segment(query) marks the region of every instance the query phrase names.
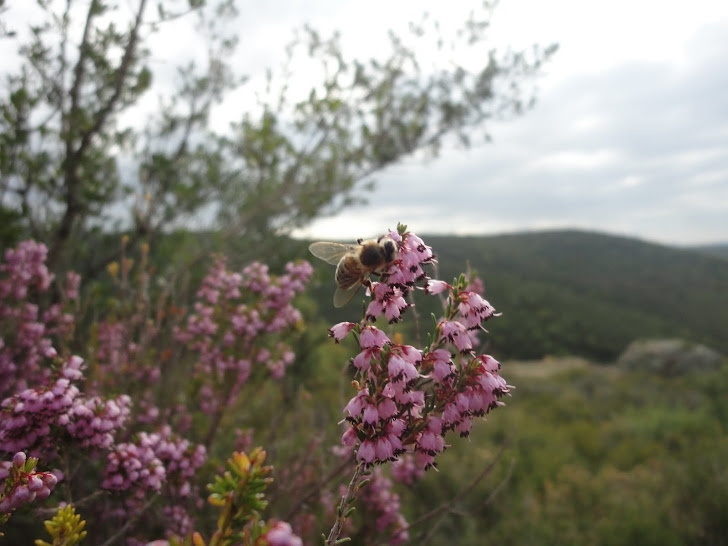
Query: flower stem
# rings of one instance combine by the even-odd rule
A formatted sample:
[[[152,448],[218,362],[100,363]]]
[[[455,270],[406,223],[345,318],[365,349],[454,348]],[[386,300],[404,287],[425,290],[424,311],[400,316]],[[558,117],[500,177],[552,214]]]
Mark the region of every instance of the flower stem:
[[[336,544],[342,529],[346,521],[349,512],[348,508],[353,501],[364,469],[363,463],[359,463],[356,467],[354,474],[350,482],[346,492],[342,498],[337,511],[337,518],[325,542],[326,546],[332,546]]]

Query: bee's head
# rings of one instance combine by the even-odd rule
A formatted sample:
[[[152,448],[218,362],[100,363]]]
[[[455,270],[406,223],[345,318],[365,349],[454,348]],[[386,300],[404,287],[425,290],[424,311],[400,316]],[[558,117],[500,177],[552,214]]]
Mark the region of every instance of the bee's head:
[[[392,239],[386,238],[380,242],[383,250],[385,259],[387,263],[392,262],[397,258],[397,245]]]

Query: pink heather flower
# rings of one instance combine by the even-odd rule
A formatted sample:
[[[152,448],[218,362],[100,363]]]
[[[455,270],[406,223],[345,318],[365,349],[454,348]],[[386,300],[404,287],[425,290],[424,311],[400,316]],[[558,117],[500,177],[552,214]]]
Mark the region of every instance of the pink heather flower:
[[[452,286],[445,282],[440,280],[428,279],[425,286],[425,293],[433,295],[439,294],[447,290],[452,290]]]
[[[394,454],[398,455],[405,452],[403,445],[399,436],[394,434],[393,432],[386,433],[386,437],[392,447]]]
[[[431,455],[435,455],[444,450],[444,440],[442,436],[431,431],[428,430],[423,432],[419,440],[418,445],[419,450],[420,450]]]
[[[362,329],[360,337],[360,345],[362,349],[376,347],[380,348],[390,341],[388,337],[380,330],[373,326],[367,326]]]
[[[431,247],[425,245],[422,239],[413,233],[409,233],[406,239],[405,244],[415,252],[419,260],[426,263],[432,261],[434,257]]]
[[[21,470],[26,460],[25,453],[19,452],[14,455],[13,461],[0,461],[0,480],[4,481],[0,490],[4,496],[0,501],[0,514],[9,514],[26,503],[47,498],[57,483],[57,479],[51,472],[38,472],[34,470],[26,471]]]
[[[362,442],[357,451],[357,460],[363,463],[368,465],[374,462],[376,455],[374,444],[371,440],[366,440]]]
[[[394,416],[397,412],[397,408],[395,402],[389,398],[385,398],[381,400],[377,407],[379,418],[383,420],[387,420]]]
[[[469,408],[472,413],[477,415],[482,414],[487,410],[489,402],[486,401],[483,395],[482,388],[470,388],[466,391],[466,395],[469,399]]]
[[[23,452],[19,452],[14,455],[13,459],[13,463],[16,467],[20,468],[21,467],[25,464],[27,457],[25,453]]]
[[[495,373],[499,371],[501,367],[499,361],[489,355],[480,355],[477,357],[481,362],[484,367],[484,370],[490,372]]]
[[[468,279],[468,283],[466,287],[467,291],[476,293],[482,295],[485,293],[485,288],[482,280],[478,277],[472,277]]]
[[[493,373],[487,372],[479,376],[478,380],[484,391],[496,394],[508,393],[508,387],[504,379]]]
[[[351,417],[358,417],[362,412],[364,408],[368,403],[368,399],[369,395],[368,389],[364,388],[358,392],[356,396],[351,399],[344,409],[345,412],[348,412]]]
[[[436,382],[441,383],[443,382],[454,374],[454,369],[451,361],[435,360],[433,366],[432,372],[432,376]]]
[[[342,444],[346,446],[351,447],[355,445],[358,440],[355,428],[348,428],[344,433],[341,440]]]
[[[455,398],[455,403],[458,410],[462,413],[468,412],[469,406],[469,399],[462,393],[458,393]]]
[[[79,289],[81,280],[81,276],[79,274],[72,271],[68,271],[66,275],[64,290],[65,297],[70,300],[74,300],[78,299],[79,293]]]
[[[422,469],[417,467],[412,455],[406,454],[393,462],[391,469],[392,478],[396,481],[407,485],[411,485],[425,474]]]
[[[466,353],[472,350],[472,344],[464,325],[456,321],[442,321],[439,325],[441,335],[441,339],[445,339],[456,346],[461,353]]]
[[[437,434],[442,434],[442,419],[434,415],[430,415],[427,420],[427,430],[431,431]]]
[[[379,413],[377,407],[371,404],[372,403],[367,403],[364,408],[362,419],[362,422],[367,425],[374,426],[379,420]]]
[[[415,453],[415,460],[418,467],[424,470],[428,470],[428,469],[436,466],[434,460],[434,455],[427,453],[423,451],[417,450]]]
[[[410,286],[424,277],[425,273],[420,265],[432,262],[434,258],[430,248],[425,245],[420,238],[411,233],[407,234],[403,242],[398,233],[390,231],[390,237],[396,241],[402,241],[399,246],[398,257],[397,261],[393,264],[387,272],[387,282],[392,285],[403,286]]]
[[[43,487],[43,482],[38,475],[32,475],[28,480],[27,486],[30,491],[36,492]]]
[[[406,428],[406,423],[401,419],[395,419],[390,422],[385,427],[386,431],[398,437],[403,433]]]
[[[398,355],[394,354],[390,356],[388,363],[388,373],[390,380],[394,382],[403,381],[406,383],[416,379],[419,375],[417,369],[412,363]]]
[[[408,306],[403,296],[402,290],[398,288],[382,282],[375,282],[371,284],[373,288],[372,293],[373,298],[368,307],[365,314],[367,320],[375,321],[383,312],[389,323],[397,322],[401,314]]]
[[[469,436],[471,428],[472,423],[470,417],[465,417],[456,427],[455,429],[461,437],[465,437]]]
[[[416,366],[420,364],[422,360],[422,354],[419,350],[414,347],[407,345],[399,345],[400,354],[406,361]]]
[[[294,534],[291,527],[288,523],[281,521],[276,521],[263,536],[269,546],[302,546],[303,544],[302,540]]]
[[[452,424],[460,422],[461,413],[457,407],[455,403],[450,403],[445,406],[442,416],[443,421],[447,424]]]
[[[335,325],[329,329],[329,336],[334,338],[337,343],[343,339],[351,330],[355,325],[355,323],[349,322],[342,322]]]
[[[360,502],[366,507],[367,511],[375,515],[376,521],[374,528],[368,530],[370,535],[368,543],[377,544],[399,545],[407,543],[409,538],[407,521],[401,513],[400,498],[392,489],[392,481],[382,475],[381,469],[376,468],[372,473],[368,485],[362,489],[359,495]]]
[[[410,418],[417,418],[421,416],[421,411],[424,407],[425,392],[418,390],[401,389],[395,392],[394,399],[398,403],[405,409],[406,409]],[[398,383],[399,386],[404,386],[404,383]]]
[[[394,458],[394,453],[392,445],[386,437],[381,437],[376,439],[374,444],[375,452],[376,459],[381,462],[385,462]]]
[[[479,328],[481,323],[489,319],[495,315],[495,309],[484,299],[478,294],[474,292],[462,292],[459,296],[459,302],[458,309],[462,317],[462,321],[467,328]]]
[[[146,444],[147,438],[145,433],[140,433],[140,444],[124,443],[116,445],[107,455],[107,465],[105,477],[101,485],[102,488],[114,491],[126,491],[132,489],[137,490],[141,493],[148,491],[159,491],[166,477],[165,468],[161,461],[157,458],[153,449]]]
[[[380,349],[376,347],[368,349],[365,349],[359,353],[357,355],[353,360],[353,365],[361,371],[367,371],[370,367],[372,358],[379,358]]]

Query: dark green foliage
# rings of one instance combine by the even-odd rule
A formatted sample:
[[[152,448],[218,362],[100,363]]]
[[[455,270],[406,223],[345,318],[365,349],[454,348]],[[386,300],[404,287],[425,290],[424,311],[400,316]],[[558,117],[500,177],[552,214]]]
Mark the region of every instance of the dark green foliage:
[[[683,250],[626,238],[581,231],[556,231],[536,233],[480,237],[423,237],[438,256],[441,265],[440,278],[449,279],[469,264],[482,278],[486,287],[486,297],[504,315],[488,323],[493,353],[510,358],[539,358],[546,355],[582,355],[603,362],[614,360],[634,338],[674,337],[705,344],[723,353],[728,352],[728,338],[725,334],[728,321],[728,262],[690,250]]]
[[[456,445],[443,456],[438,474],[430,474],[410,492],[403,490],[403,505],[413,506],[410,520],[442,503],[447,508],[419,527],[424,536],[435,523],[438,527],[430,544],[638,544],[727,544],[728,474],[724,461],[728,443],[725,415],[728,397],[728,368],[708,374],[671,379],[625,372],[582,362],[553,360],[530,364],[504,365],[503,374],[516,388],[506,408],[496,411],[486,424],[477,426],[468,445]],[[451,505],[447,501],[470,485],[478,473],[495,460],[497,464],[471,494]],[[506,478],[506,482],[495,498],[489,499]],[[497,446],[506,447],[501,457],[497,458]]]

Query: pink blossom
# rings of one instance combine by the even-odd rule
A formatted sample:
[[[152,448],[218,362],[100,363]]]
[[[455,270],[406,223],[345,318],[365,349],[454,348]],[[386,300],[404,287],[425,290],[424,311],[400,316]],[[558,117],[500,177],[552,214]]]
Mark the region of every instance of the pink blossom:
[[[380,349],[376,347],[368,349],[365,349],[359,353],[357,355],[353,360],[353,364],[357,369],[361,371],[367,371],[370,367],[372,358],[378,358],[379,356]]]
[[[482,331],[481,323],[496,315],[492,306],[475,291],[465,289],[463,276],[451,284],[427,278],[423,267],[435,261],[432,251],[416,234],[390,232],[390,236],[399,245],[397,258],[377,282],[371,282],[371,300],[358,327],[361,350],[352,360],[356,378],[353,384],[360,390],[345,407],[350,427],[341,439],[344,444],[352,447],[358,444],[357,460],[367,465],[395,460],[408,450],[414,453],[414,461],[420,470],[435,466],[435,457],[446,448],[444,435],[455,430],[464,437],[469,434],[474,416],[481,416],[501,404],[499,398],[508,392],[508,386],[498,374],[499,363],[487,355],[475,355],[473,348],[477,341],[476,333]],[[392,343],[386,335],[370,323],[383,315],[391,322],[399,320],[407,306],[405,298],[421,280],[429,294],[446,294],[445,316],[428,336],[429,346],[424,350],[400,343]],[[337,342],[356,326],[352,323],[340,323],[331,328],[330,333]],[[457,366],[452,362],[455,350],[461,354],[461,365]]]
[[[404,381],[405,383],[413,380],[418,377],[418,372],[415,366],[409,361],[396,354],[390,356],[388,363],[388,372],[389,378],[393,381]]]
[[[373,442],[370,440],[366,440],[362,442],[357,451],[357,460],[366,464],[371,464],[376,459],[376,454]]]
[[[476,358],[478,358],[484,367],[485,370],[489,372],[495,373],[499,371],[501,367],[499,362],[496,359],[489,355],[480,355]]]
[[[370,403],[366,403],[364,407],[362,418],[362,422],[367,425],[375,425],[379,420],[379,413],[377,407]]]
[[[388,337],[380,330],[373,326],[367,326],[362,329],[360,337],[360,345],[362,349],[376,347],[380,348],[390,341]]]
[[[302,540],[294,534],[290,524],[282,521],[276,521],[263,536],[269,546],[302,546],[303,544]]]
[[[459,322],[455,321],[442,321],[439,326],[441,338],[448,341],[456,346],[461,353],[469,352],[472,348],[472,344],[470,339],[467,334],[465,326]]]
[[[462,321],[466,328],[478,328],[482,322],[486,321],[495,315],[495,309],[484,299],[478,293],[464,291],[458,296],[459,302],[458,309],[462,317]]]
[[[355,428],[348,428],[344,433],[341,440],[342,444],[350,447],[354,446],[358,439]]]
[[[439,294],[447,290],[452,290],[452,286],[445,282],[440,280],[428,279],[425,285],[425,293],[433,295]]]
[[[334,338],[335,341],[338,342],[342,340],[351,330],[355,325],[355,323],[349,322],[342,322],[335,325],[329,329],[329,336]]]
[[[375,456],[378,461],[382,462],[390,460],[394,458],[394,453],[392,445],[386,437],[379,437],[375,442]]]
[[[392,399],[388,398],[383,398],[380,402],[377,407],[379,417],[383,420],[388,420],[397,413],[397,409],[396,405]]]
[[[361,490],[359,497],[362,503],[366,506],[367,510],[376,516],[376,527],[369,532],[379,534],[371,539],[371,543],[397,545],[409,542],[408,524],[400,510],[400,498],[392,489],[392,481],[382,475],[380,469],[376,468],[372,473],[369,484]]]
[[[444,449],[444,440],[442,436],[431,431],[427,430],[422,433],[418,443],[418,449],[431,455],[434,455],[440,452]]]
[[[393,479],[398,482],[408,485],[411,485],[425,474],[422,469],[417,467],[411,454],[407,454],[394,461],[391,467],[391,474]]]
[[[368,389],[365,388],[358,392],[356,396],[352,398],[346,406],[345,405],[344,411],[349,413],[350,416],[354,417],[358,417],[362,413],[363,409],[368,402],[369,392],[368,394]]]

